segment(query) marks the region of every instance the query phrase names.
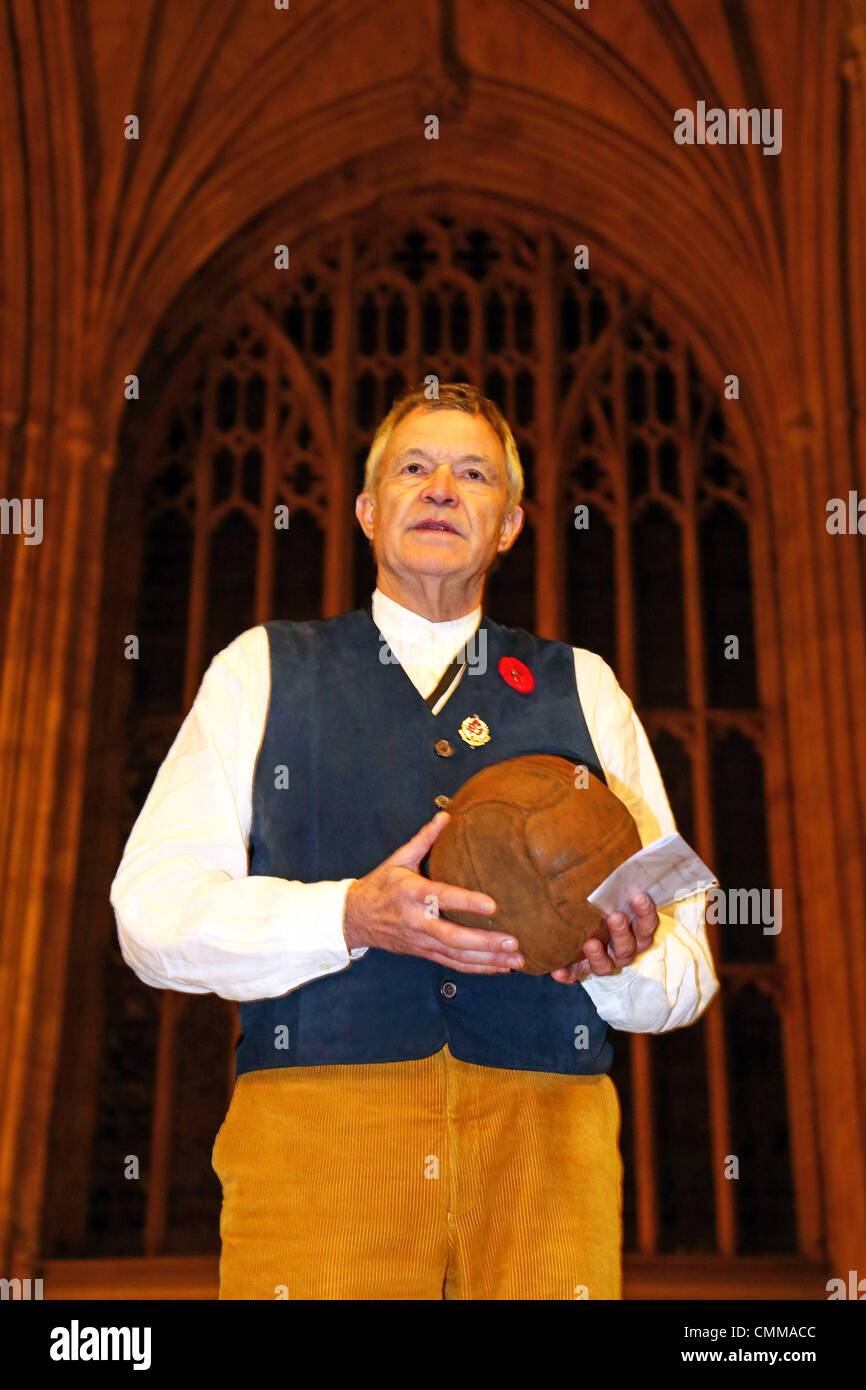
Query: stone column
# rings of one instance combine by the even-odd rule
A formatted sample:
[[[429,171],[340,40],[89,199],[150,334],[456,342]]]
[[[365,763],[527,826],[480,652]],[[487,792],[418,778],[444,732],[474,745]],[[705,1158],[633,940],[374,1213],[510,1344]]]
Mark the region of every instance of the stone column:
[[[6,1277],[31,1275],[36,1256],[45,1156],[57,1052],[61,1034],[67,937],[73,899],[101,587],[105,512],[112,457],[96,436],[90,412],[77,408],[65,418],[25,422],[21,496],[42,500],[42,543],[25,545],[23,536],[0,536],[2,545],[15,547],[4,658],[0,679],[0,846],[3,891],[0,897],[0,1060],[4,1114],[0,1146],[0,1269]]]
[[[779,444],[771,462],[772,534],[778,562],[777,587],[780,618],[780,693],[788,769],[784,789],[793,825],[797,901],[791,911],[801,935],[806,1016],[800,1022],[813,1077],[827,1228],[827,1251],[831,1275],[847,1278],[847,1271],[861,1265],[866,1229],[866,1127],[854,976],[861,968],[862,951],[853,944],[861,929],[851,930],[862,914],[862,900],[851,901],[846,878],[849,817],[861,771],[849,756],[856,746],[849,702],[853,694],[828,676],[828,618],[837,596],[829,546],[857,539],[825,534],[824,430],[808,415],[799,414],[782,423]]]

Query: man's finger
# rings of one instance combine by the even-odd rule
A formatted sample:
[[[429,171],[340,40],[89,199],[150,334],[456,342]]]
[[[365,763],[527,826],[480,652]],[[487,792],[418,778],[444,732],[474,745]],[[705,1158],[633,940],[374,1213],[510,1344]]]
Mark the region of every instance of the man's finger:
[[[398,848],[383,862],[389,864],[417,869],[450,818],[448,811],[440,810],[432,819],[420,828],[410,840]]]
[[[624,913],[615,912],[608,915],[605,919],[608,927],[612,952],[617,965],[628,963],[636,955],[637,947],[629,920]]]
[[[587,977],[591,972],[591,967],[587,960],[583,960],[564,967],[559,968],[551,972],[552,977],[559,982],[567,984],[573,984]]]
[[[492,917],[498,908],[495,899],[486,893],[465,889],[455,885],[430,880],[425,882],[426,891],[423,896],[425,901],[432,896],[439,913],[446,913],[451,910],[473,913],[483,917]]]
[[[634,912],[633,931],[638,943],[638,949],[644,949],[651,941],[655,932],[659,925],[659,919],[656,906],[652,899],[646,894],[635,894],[630,901]]]
[[[509,968],[502,965],[487,965],[457,962],[444,955],[433,953],[424,957],[457,973],[464,973],[489,975],[501,973],[510,973]]]
[[[598,938],[591,938],[584,943],[584,954],[590,966],[591,973],[598,975],[608,975],[613,973],[619,963],[612,960],[610,955]]]
[[[519,941],[514,936],[504,935],[487,930],[465,927],[444,917],[432,917],[425,920],[421,929],[439,946],[450,952],[465,952],[498,955],[519,954]]]
[[[417,945],[427,955],[434,953],[444,958],[446,963],[461,964],[486,964],[508,969],[521,969],[524,963],[524,957],[517,952],[506,949],[491,950],[489,940],[483,949],[455,949],[446,944],[438,937],[428,934],[423,934],[415,938]]]

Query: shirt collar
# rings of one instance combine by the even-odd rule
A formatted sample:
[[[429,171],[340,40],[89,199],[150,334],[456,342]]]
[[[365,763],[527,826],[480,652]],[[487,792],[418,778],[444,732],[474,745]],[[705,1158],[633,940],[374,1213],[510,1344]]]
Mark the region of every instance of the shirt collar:
[[[469,613],[453,620],[433,622],[412,610],[398,603],[380,591],[377,585],[372,594],[372,616],[376,625],[388,640],[398,639],[418,646],[430,643],[452,646],[455,651],[471,636],[480,623],[482,611],[480,604]]]

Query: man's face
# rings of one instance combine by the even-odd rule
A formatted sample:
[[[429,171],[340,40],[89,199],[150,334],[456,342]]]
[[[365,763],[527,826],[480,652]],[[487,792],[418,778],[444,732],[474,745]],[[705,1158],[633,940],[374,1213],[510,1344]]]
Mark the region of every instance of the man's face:
[[[376,498],[362,492],[356,503],[356,514],[367,537],[372,540],[378,565],[397,579],[411,582],[411,576],[449,579],[449,588],[465,579],[468,593],[487,571],[497,553],[510,549],[523,524],[523,511],[517,506],[506,514],[507,478],[504,447],[485,418],[450,409],[425,410],[417,406],[394,428],[382,459]]]

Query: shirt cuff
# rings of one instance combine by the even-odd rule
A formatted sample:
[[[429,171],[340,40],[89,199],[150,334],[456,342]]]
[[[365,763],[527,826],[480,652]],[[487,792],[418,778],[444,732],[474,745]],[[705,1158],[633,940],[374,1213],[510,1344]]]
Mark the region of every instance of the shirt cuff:
[[[579,982],[587,989],[591,999],[596,991],[601,998],[613,995],[624,994],[628,991],[631,979],[640,973],[625,965],[608,976],[599,976],[592,973]]]
[[[322,895],[321,905],[317,904],[321,934],[321,944],[318,952],[318,969],[322,974],[345,968],[350,961],[362,957],[369,948],[365,947],[348,949],[343,930],[343,921],[346,895],[351,884],[356,881],[353,877],[333,882],[321,882],[317,885]]]

